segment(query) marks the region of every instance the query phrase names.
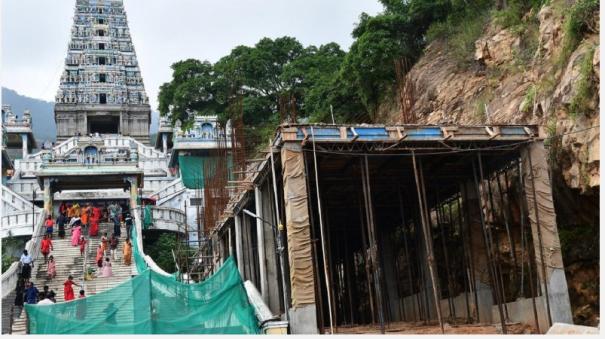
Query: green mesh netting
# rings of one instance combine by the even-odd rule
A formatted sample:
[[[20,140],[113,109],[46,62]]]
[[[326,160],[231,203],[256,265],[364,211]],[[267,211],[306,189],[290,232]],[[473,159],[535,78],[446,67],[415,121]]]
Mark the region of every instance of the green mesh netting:
[[[215,274],[199,284],[185,284],[175,281],[175,276],[165,276],[148,269],[137,245],[137,233],[133,227],[132,238],[134,259],[139,275],[109,290],[81,299],[49,305],[25,305],[29,321],[30,334],[217,334],[242,334],[259,333],[257,321],[252,307],[249,302],[237,268],[232,258],[228,258]]]
[[[179,155],[178,158],[180,173],[183,183],[188,189],[197,189],[204,188],[204,175],[214,176],[214,173],[205,173],[204,164],[209,162],[213,165],[211,168],[216,164],[217,158],[209,154],[205,155]],[[229,180],[233,180],[232,172],[233,164],[233,160],[231,155],[227,155],[227,169]]]
[[[185,156],[180,154],[178,158],[180,172],[182,179],[183,183],[187,188],[192,189],[199,189],[204,187],[204,163],[213,159],[206,156],[195,156],[191,155]]]

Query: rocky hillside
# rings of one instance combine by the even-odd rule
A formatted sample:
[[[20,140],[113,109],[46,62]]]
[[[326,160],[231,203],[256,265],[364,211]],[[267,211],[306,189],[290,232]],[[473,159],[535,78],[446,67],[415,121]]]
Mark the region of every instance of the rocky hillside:
[[[525,13],[520,21],[511,23],[493,10],[485,14],[478,29],[463,27],[455,34],[435,39],[426,48],[423,55],[406,76],[405,80],[413,88],[408,114],[414,115],[418,123],[461,124],[506,124],[529,123],[543,126],[551,138],[546,140],[550,148],[555,200],[564,251],[564,257],[574,312],[574,318],[577,323],[594,325],[598,322],[599,256],[599,119],[599,17],[597,1],[554,1]],[[380,110],[381,120],[392,123],[403,122],[403,112],[397,99],[383,103]]]

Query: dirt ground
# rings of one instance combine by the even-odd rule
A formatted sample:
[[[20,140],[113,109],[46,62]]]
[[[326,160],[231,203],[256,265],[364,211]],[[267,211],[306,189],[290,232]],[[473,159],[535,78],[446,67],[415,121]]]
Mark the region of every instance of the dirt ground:
[[[385,334],[441,334],[441,330],[438,323],[430,323],[426,324],[422,322],[399,322],[395,323],[390,323],[385,329]],[[444,327],[445,334],[502,334],[500,326],[492,325],[466,324],[459,324],[453,325],[445,322]],[[334,333],[343,334],[369,334],[380,333],[380,325],[368,325],[366,326],[342,326],[337,328]],[[515,323],[513,324],[507,324],[507,334],[536,334],[537,332],[532,326]],[[330,329],[326,328],[324,333],[330,333]]]

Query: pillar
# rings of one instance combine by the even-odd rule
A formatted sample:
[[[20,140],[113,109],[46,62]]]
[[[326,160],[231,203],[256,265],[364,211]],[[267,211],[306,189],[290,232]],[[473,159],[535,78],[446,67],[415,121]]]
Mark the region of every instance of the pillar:
[[[52,215],[53,207],[52,208],[53,202],[53,193],[51,187],[51,179],[49,178],[44,178],[43,181],[44,188],[43,189],[44,208],[46,216],[47,215]]]
[[[309,211],[304,158],[304,154],[300,144],[286,142],[281,149],[281,158],[283,173],[284,205],[285,209],[287,233],[287,243],[290,271],[291,298],[290,321],[293,334],[311,334],[318,333],[315,299],[314,276],[312,257],[312,243],[310,233]]]
[[[228,242],[229,256],[233,256],[234,252],[233,254],[232,234],[231,227],[228,227]]]
[[[22,142],[22,158],[25,159],[27,158],[28,154],[28,136],[26,133],[22,133],[24,134],[21,134]]]
[[[268,303],[267,277],[265,252],[264,237],[264,227],[271,227],[271,225],[265,225],[264,221],[264,217],[262,207],[262,194],[261,190],[259,186],[255,186],[255,209],[257,217],[256,220],[257,242],[259,262],[260,282],[261,294],[264,302]]]
[[[137,206],[138,194],[138,185],[137,178],[135,177],[130,177],[126,180],[128,180],[130,184],[130,208],[134,210]]]
[[[524,189],[532,232],[533,241],[538,277],[543,291],[548,290],[547,296],[550,308],[550,315],[553,323],[557,322],[573,324],[573,322],[567,284],[565,275],[553,201],[549,175],[546,150],[542,141],[536,141],[526,147],[521,154],[523,167]]]
[[[167,154],[167,134],[163,133],[162,136],[162,141],[163,153],[166,154]]]
[[[242,278],[244,278],[244,269],[243,254],[242,233],[241,216],[238,212],[234,216],[235,229],[236,251],[237,266],[239,271]]]

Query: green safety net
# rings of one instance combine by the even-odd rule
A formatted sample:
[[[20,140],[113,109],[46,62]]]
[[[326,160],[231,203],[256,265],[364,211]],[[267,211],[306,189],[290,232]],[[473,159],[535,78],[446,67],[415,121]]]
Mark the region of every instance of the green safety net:
[[[133,227],[132,237],[134,259],[139,275],[103,292],[81,299],[49,305],[26,305],[30,334],[255,334],[260,332],[253,308],[249,302],[238,270],[233,259],[229,257],[215,274],[199,284],[184,284],[175,280],[175,276],[165,276],[148,268],[137,245],[137,233]]]
[[[209,161],[213,158],[206,156],[183,155],[179,155],[178,159],[180,172],[182,179],[183,183],[187,188],[192,189],[197,189],[204,188],[204,168],[205,162]]]
[[[143,219],[143,229],[146,230],[153,224],[152,218],[152,214],[151,205],[146,205],[143,211],[144,216]]]
[[[204,188],[204,180],[205,176],[213,176],[217,160],[218,157],[207,154],[205,155],[179,155],[178,158],[180,173],[183,183],[188,189],[197,189]],[[233,180],[232,172],[233,164],[233,160],[231,155],[227,155],[227,171],[229,180]],[[205,173],[205,163],[209,163],[212,173]]]

